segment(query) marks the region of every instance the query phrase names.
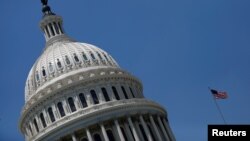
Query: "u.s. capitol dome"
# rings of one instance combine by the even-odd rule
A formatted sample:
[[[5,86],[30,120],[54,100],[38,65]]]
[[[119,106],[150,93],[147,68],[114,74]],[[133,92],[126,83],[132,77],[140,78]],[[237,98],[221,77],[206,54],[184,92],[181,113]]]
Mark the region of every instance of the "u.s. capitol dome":
[[[145,99],[143,95],[143,87],[141,82],[137,78],[121,68],[119,66],[112,56],[100,48],[90,44],[77,42],[65,34],[61,17],[53,13],[48,5],[46,0],[42,0],[43,6],[43,17],[40,23],[40,26],[44,34],[46,41],[46,45],[42,53],[35,62],[28,75],[25,88],[25,104],[22,111],[19,126],[20,130],[24,135],[26,141],[176,141],[168,123],[166,110],[158,104],[150,100]]]

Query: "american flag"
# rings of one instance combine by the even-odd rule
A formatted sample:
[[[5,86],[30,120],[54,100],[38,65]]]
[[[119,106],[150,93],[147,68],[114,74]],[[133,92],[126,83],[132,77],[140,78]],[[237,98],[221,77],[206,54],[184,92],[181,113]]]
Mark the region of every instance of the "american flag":
[[[212,89],[211,88],[211,92],[215,98],[216,99],[226,99],[228,96],[226,92],[219,91]]]

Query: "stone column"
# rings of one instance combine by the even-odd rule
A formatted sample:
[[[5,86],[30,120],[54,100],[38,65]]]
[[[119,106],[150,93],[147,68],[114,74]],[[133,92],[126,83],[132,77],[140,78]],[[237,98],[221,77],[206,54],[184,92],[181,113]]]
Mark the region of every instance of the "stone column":
[[[44,116],[44,120],[45,120],[47,127],[50,123],[50,121],[47,113],[45,109],[42,110],[44,111],[42,111]]]
[[[102,123],[100,124],[103,136],[105,141],[109,141],[109,139],[106,132],[104,125]]]
[[[166,128],[168,133],[169,133],[171,140],[172,141],[176,141],[175,137],[170,127],[169,126],[169,125],[165,118],[163,118],[163,124],[164,124]]]
[[[37,134],[37,132],[33,124],[33,120],[32,122],[31,120],[30,125],[33,135]]]
[[[130,141],[134,141],[133,137],[132,136],[131,132],[127,123],[124,123],[124,127],[126,132],[128,136],[128,140]]]
[[[63,99],[62,101],[62,105],[64,109],[66,115],[69,115],[70,114],[70,110],[68,104],[67,103],[67,99]]]
[[[40,118],[39,119],[37,115],[35,115],[35,118],[37,122],[39,130],[40,132],[43,128],[43,127],[41,123]]]
[[[57,26],[59,31],[59,34],[62,34],[62,32],[60,28],[59,23],[56,23]]]
[[[157,137],[158,141],[162,141],[162,139],[159,131],[157,127],[156,126],[155,122],[152,116],[152,115],[149,116],[150,120],[150,121],[153,127]]]
[[[56,31],[54,23],[52,22],[51,24],[54,31],[54,34],[57,35],[59,34],[56,32]]]
[[[117,129],[120,140],[121,141],[125,141],[123,134],[120,128],[119,124],[117,120],[113,121],[115,122],[116,129]]]
[[[140,116],[139,119],[140,117],[140,122],[141,122],[147,137],[149,141],[153,141],[152,137],[149,131],[148,127],[145,122],[141,114]]]
[[[78,96],[76,95],[71,97],[73,98],[76,109],[77,112],[80,108],[81,109]]]
[[[56,107],[54,103],[53,103],[51,107],[56,121],[60,118],[59,114]]]
[[[43,30],[46,41],[48,40],[48,35],[46,30],[45,27],[42,27],[42,31]]]
[[[44,30],[46,34],[47,38],[48,40],[50,36],[50,35],[48,31],[48,27],[46,26],[44,26]]]
[[[53,35],[50,27],[48,23],[47,25],[47,28],[49,32],[50,37],[54,36]]]
[[[136,120],[134,123],[135,123],[135,126],[139,137],[141,141],[144,141],[144,138],[140,129],[139,124]]]
[[[86,128],[86,132],[88,139],[88,141],[93,141],[91,134],[88,128]]]
[[[72,141],[77,141],[76,137],[74,133],[71,134]]]
[[[29,138],[33,137],[32,136],[32,134],[29,128],[29,127],[26,126],[26,131],[28,135]]]
[[[100,87],[95,87],[96,92],[100,102],[101,103],[105,102],[105,99]]]
[[[135,139],[135,141],[140,141],[137,133],[132,121],[130,117],[128,117],[129,126],[131,127],[132,132]]]
[[[124,87],[126,91],[129,98],[129,99],[134,98],[129,88],[128,84],[124,84]]]
[[[112,101],[116,100],[115,96],[113,92],[112,87],[111,85],[107,85],[106,89],[110,97],[111,102]]]
[[[121,100],[126,99],[124,94],[121,88],[121,86],[122,85],[119,84],[115,85],[116,88],[119,96]]]
[[[160,116],[157,116],[158,122],[158,123],[160,126],[165,138],[168,140],[166,141],[170,141],[170,140],[164,127],[161,121]]]

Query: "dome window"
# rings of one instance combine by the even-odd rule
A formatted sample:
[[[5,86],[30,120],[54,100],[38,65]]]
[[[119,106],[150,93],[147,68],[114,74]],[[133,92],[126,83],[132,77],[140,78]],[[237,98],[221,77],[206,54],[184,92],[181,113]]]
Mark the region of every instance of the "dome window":
[[[95,91],[93,90],[90,91],[94,104],[99,104],[99,101]]]
[[[83,52],[82,51],[82,56],[85,61],[89,60],[88,59],[85,53]]]
[[[53,66],[51,62],[49,62],[49,71],[51,72],[55,71],[54,70]]]
[[[47,126],[45,120],[43,113],[41,113],[40,116],[40,118],[42,122],[43,127],[45,128]]]
[[[72,97],[71,97],[67,99],[69,100],[68,101],[71,111],[74,112],[76,111],[76,108]]]
[[[57,105],[59,112],[62,118],[63,117],[65,116],[65,112],[63,106],[61,102],[58,102]]]
[[[53,112],[51,107],[49,107],[48,110],[49,116],[52,123],[55,121],[54,113]]]
[[[108,138],[109,138],[109,141],[115,141],[115,139],[113,133],[111,129],[107,130],[106,130]]]
[[[87,103],[83,93],[80,93],[79,96],[81,103],[83,107],[83,108],[87,107]]]
[[[133,97],[134,99],[135,97],[135,96],[131,87],[129,87],[131,93]]]
[[[128,96],[126,91],[124,87],[122,86],[121,86],[123,93],[126,99],[128,99]]]
[[[81,141],[88,141],[88,139],[86,138],[82,138]]]
[[[96,59],[93,53],[90,52],[91,57],[94,61]]]
[[[43,66],[42,69],[43,67],[42,71],[42,75],[45,77],[46,76],[46,72]]]
[[[100,53],[96,52],[97,53],[99,58],[101,59],[99,60],[103,60],[102,55],[101,57]]]
[[[94,140],[97,141],[102,141],[101,136],[97,133],[95,134],[94,135]]]
[[[110,101],[110,99],[107,92],[105,88],[103,88],[105,87],[101,88],[103,94],[106,101]]]
[[[65,56],[65,61],[67,65],[70,65],[70,61],[68,57],[69,56]]]
[[[38,124],[37,123],[36,119],[34,119],[33,122],[35,126],[36,131],[39,132]]]
[[[39,81],[40,80],[38,71],[36,71],[36,80]]]
[[[60,70],[62,67],[62,65],[59,59],[57,59],[57,65]]]
[[[109,60],[106,55],[107,54],[103,53],[104,56],[107,61],[109,61]]]
[[[77,56],[75,52],[74,55],[74,60],[78,63],[79,62],[79,58]]]
[[[117,90],[113,85],[112,89],[115,96],[116,100],[120,100],[120,98],[118,94]]]

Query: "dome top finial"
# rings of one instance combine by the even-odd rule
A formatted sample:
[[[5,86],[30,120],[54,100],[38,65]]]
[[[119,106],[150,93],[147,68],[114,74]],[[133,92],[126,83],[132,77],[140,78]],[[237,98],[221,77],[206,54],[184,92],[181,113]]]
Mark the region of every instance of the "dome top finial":
[[[54,12],[53,14],[49,6],[48,5],[48,0],[41,0],[41,2],[43,5],[42,11],[44,14],[45,15],[54,15]]]
[[[41,0],[41,1],[43,5],[47,5],[48,1],[49,0]]]

